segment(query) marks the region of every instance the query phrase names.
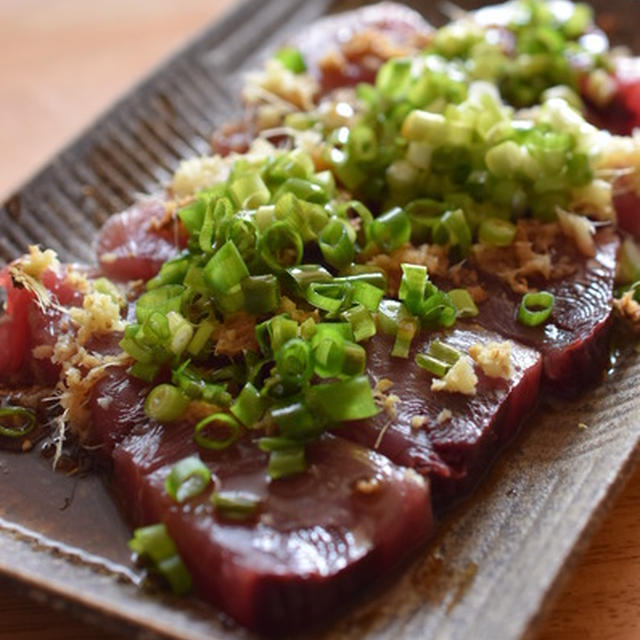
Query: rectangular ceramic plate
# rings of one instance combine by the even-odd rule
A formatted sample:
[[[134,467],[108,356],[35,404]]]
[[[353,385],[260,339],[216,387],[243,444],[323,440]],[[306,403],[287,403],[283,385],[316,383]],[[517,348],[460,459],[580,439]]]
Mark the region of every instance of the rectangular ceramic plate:
[[[423,638],[517,640],[532,630],[569,560],[630,469],[640,438],[640,358],[634,353],[598,387],[574,403],[542,407],[490,473],[474,497],[453,511],[440,525],[438,537],[403,571],[353,606],[316,638]],[[236,113],[240,71],[256,65],[264,51],[327,11],[357,7],[359,2],[279,0],[249,0],[203,34],[113,108],[0,208],[0,263],[20,255],[34,241],[57,250],[63,260],[91,261],[91,239],[108,215],[130,205],[136,193],[152,192],[168,179],[180,158],[208,152],[209,133]],[[145,594],[134,586],[141,576],[130,563],[125,543],[130,533],[100,480],[94,476],[70,478],[50,471],[49,463],[35,455],[0,454],[0,573],[32,591],[68,605],[84,615],[144,634],[193,640],[236,639],[250,636],[199,602]],[[596,3],[623,27],[632,29],[640,19],[640,4],[628,0]],[[425,10],[435,25],[444,21],[434,5]],[[633,46],[632,34],[618,34],[618,39]]]

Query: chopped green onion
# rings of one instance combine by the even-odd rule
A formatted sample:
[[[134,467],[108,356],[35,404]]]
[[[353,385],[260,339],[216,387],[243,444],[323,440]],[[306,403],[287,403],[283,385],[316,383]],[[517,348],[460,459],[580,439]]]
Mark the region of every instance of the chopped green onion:
[[[229,190],[234,199],[237,207],[244,209],[257,209],[259,206],[268,204],[271,199],[271,194],[258,172],[247,172],[236,177],[230,185]]]
[[[334,278],[334,282],[349,282],[355,285],[359,282],[363,282],[375,287],[384,293],[388,287],[387,278],[385,272],[379,268],[366,265],[359,265],[355,264],[343,271],[339,277]],[[365,302],[360,300],[363,304]]]
[[[118,287],[108,279],[104,277],[100,277],[92,282],[94,290],[100,293],[107,295],[117,304],[122,308],[122,307],[126,306],[126,302]],[[176,260],[165,263],[157,277],[162,276],[164,268],[171,264],[176,265]],[[181,277],[176,274],[175,281],[177,283],[181,282]],[[160,284],[174,283],[168,277],[166,282],[162,281]],[[185,262],[186,258],[180,258],[180,262]],[[149,288],[149,281],[147,284],[147,288]]]
[[[455,210],[448,211],[443,214],[438,225],[434,231],[434,239],[438,240],[441,238],[435,238],[435,235],[441,235],[443,229],[446,233],[446,241],[455,246],[459,247],[462,254],[465,256],[472,243],[472,235],[464,214],[460,208]]]
[[[277,371],[284,380],[290,380],[305,384],[311,377],[313,372],[311,356],[311,348],[309,344],[300,338],[292,338],[280,347],[275,353],[275,360]]]
[[[303,446],[298,447],[271,451],[268,466],[268,471],[270,478],[275,480],[302,473],[307,469],[305,450]]]
[[[293,266],[300,264],[303,253],[303,241],[299,232],[286,222],[276,222],[267,229],[263,234],[260,245],[260,255],[262,259],[269,268],[275,271],[280,271]]]
[[[185,290],[185,286],[178,284],[168,284],[156,288],[143,294],[138,299],[136,303],[136,315],[139,323],[144,323],[152,313],[159,313],[165,315],[171,311],[179,312],[181,308],[183,294]]]
[[[277,278],[271,274],[256,276],[250,276],[244,279],[241,284],[244,297],[245,310],[249,313],[256,315],[263,315],[275,311],[278,307],[280,303],[280,290]]]
[[[297,199],[308,203],[323,204],[327,202],[327,196],[324,189],[317,184],[308,180],[300,178],[287,178],[274,195],[274,200],[280,205],[279,199],[286,193],[293,194]],[[280,207],[276,207],[276,216],[278,217]]]
[[[228,448],[240,436],[240,424],[234,417],[228,414],[221,413],[217,413],[206,417],[197,424],[194,431],[194,440],[198,446],[212,450],[222,450]],[[226,432],[226,437],[220,437],[214,433],[207,437],[206,431],[210,432],[219,431]]]
[[[422,353],[418,353],[415,357],[415,361],[417,365],[435,375],[439,377],[443,377],[449,369],[450,365],[437,359],[430,355]]]
[[[376,334],[376,324],[369,310],[363,304],[359,304],[341,313],[342,318],[349,322],[353,332],[355,342],[360,342],[369,338]]]
[[[251,382],[247,382],[231,407],[230,412],[247,428],[252,428],[262,417],[267,407],[266,401]]]
[[[552,293],[544,291],[539,292],[531,292],[524,295],[518,310],[517,318],[520,323],[529,326],[537,326],[545,322],[551,314],[555,299]]]
[[[516,232],[516,227],[511,222],[496,218],[489,218],[481,222],[478,231],[478,236],[481,243],[490,246],[502,247],[511,245],[514,239]]]
[[[640,279],[640,246],[631,237],[627,237],[623,241],[620,248],[618,260],[618,270],[617,277],[623,283],[632,283]]]
[[[442,342],[438,339],[434,339],[430,345],[429,352],[433,357],[450,365],[455,364],[461,356],[460,352],[454,348]]]
[[[290,290],[296,295],[303,296],[308,285],[314,282],[329,282],[333,279],[331,275],[322,265],[308,264],[303,264],[298,266],[290,268],[280,274],[283,279],[283,285]]]
[[[374,401],[372,392],[368,377],[363,374],[352,378],[335,382],[314,385],[308,388],[305,394],[308,403],[311,409],[326,417],[329,421],[336,422],[364,419],[375,415],[380,412]]]
[[[197,356],[203,352],[217,325],[217,323],[210,319],[206,318],[200,322],[187,348],[190,355]]]
[[[347,223],[337,218],[332,218],[319,235],[318,243],[325,259],[329,264],[337,269],[345,267],[353,261],[354,255],[354,246],[350,238],[346,227]]]
[[[285,68],[295,74],[299,74],[306,71],[307,67],[302,54],[299,49],[291,47],[283,47],[276,53],[274,57],[281,62]]]
[[[270,319],[256,326],[256,338],[262,352],[266,355],[276,352],[280,347],[290,339],[298,337],[299,327],[296,321],[283,314],[281,314]]]
[[[178,217],[191,235],[198,233],[203,223],[206,208],[206,204],[205,200],[201,198],[197,198],[192,202],[178,211]]]
[[[171,310],[166,316],[170,333],[170,337],[167,347],[176,356],[180,356],[188,346],[193,336],[194,331],[192,325],[179,313]]]
[[[213,384],[206,381],[198,371],[189,366],[190,362],[188,359],[177,369],[172,372],[172,382],[191,399],[200,399],[219,406],[228,406],[231,401],[231,396],[227,391],[225,386],[220,384]]]
[[[211,480],[211,473],[205,464],[197,456],[191,456],[181,460],[174,465],[171,470],[165,481],[165,488],[168,494],[177,502],[183,502],[188,499],[197,496],[203,492]]]
[[[168,583],[172,590],[177,595],[183,595],[187,593],[191,590],[191,577],[188,571],[179,555],[177,554],[160,561],[157,565],[157,569]]]
[[[412,61],[408,58],[393,58],[381,66],[376,78],[376,86],[382,95],[388,98],[400,98],[405,92],[410,82]]]
[[[258,445],[261,450],[267,452],[277,451],[300,448],[301,444],[300,440],[293,438],[281,436],[269,436],[259,438]]]
[[[386,252],[390,252],[408,242],[411,234],[411,224],[409,216],[403,209],[396,207],[381,215],[370,223],[370,238],[380,249]]]
[[[366,350],[360,345],[349,341],[344,344],[344,359],[342,369],[342,376],[353,376],[363,374],[365,370],[366,362]]]
[[[259,239],[260,235],[255,221],[249,217],[241,217],[237,215],[231,219],[226,227],[224,237],[225,241],[232,240],[246,263],[252,263],[255,259],[259,244]]]
[[[20,407],[0,407],[0,436],[12,438],[19,438],[24,436],[31,432],[34,428],[36,423],[36,416],[34,412],[28,409]]]
[[[176,387],[169,384],[160,384],[152,389],[149,393],[145,401],[144,406],[145,413],[149,418],[162,422],[169,422],[179,419],[184,413],[190,401],[189,397]]]
[[[292,438],[297,440],[309,438],[317,436],[323,425],[310,411],[309,408],[305,402],[297,398],[291,401],[287,401],[271,409],[271,416],[274,422],[278,427],[281,434],[286,438]]]
[[[314,372],[321,377],[334,377],[339,375],[342,371],[345,354],[345,340],[341,335],[335,332],[316,332],[312,340],[313,350],[313,358]]]
[[[354,283],[353,291],[353,300],[355,303],[359,303],[367,309],[372,312],[376,311],[384,295],[384,291],[363,279],[350,280]]]
[[[403,301],[407,309],[416,315],[424,298],[427,281],[427,266],[401,263],[402,276],[398,294],[398,298]]]
[[[417,322],[413,319],[406,319],[399,322],[397,327],[395,339],[391,354],[394,357],[408,358],[409,354],[411,343],[417,331]]]
[[[129,370],[130,374],[148,383],[153,382],[160,372],[160,368],[158,365],[151,363],[145,363],[138,361],[136,361]]]
[[[383,299],[379,305],[377,317],[381,331],[385,334],[395,336],[400,320],[406,318],[411,317],[409,313],[401,302],[395,300]]]
[[[465,318],[468,317],[474,317],[478,315],[479,311],[476,305],[467,289],[453,289],[448,292],[449,297],[456,309],[457,317]]]
[[[233,241],[229,240],[217,251],[204,268],[204,279],[215,295],[219,304],[222,303],[223,311],[230,312],[242,308],[244,301],[241,288],[241,283],[249,274],[247,267]]]
[[[448,135],[448,127],[446,118],[441,114],[418,110],[414,110],[409,113],[402,126],[402,134],[404,138],[412,142],[420,142],[435,146],[445,143]]]
[[[260,503],[260,499],[256,496],[247,492],[235,491],[217,491],[211,494],[211,501],[215,509],[223,518],[240,521],[248,520],[252,518],[257,514]]]
[[[180,558],[176,546],[170,537],[164,524],[157,524],[136,529],[133,537],[129,542],[129,546],[132,551],[140,556],[149,558],[154,566],[167,581],[174,592],[179,595],[185,595],[191,588],[191,578]]]
[[[372,128],[364,125],[360,125],[355,127],[351,130],[348,142],[352,156],[359,162],[366,162],[375,160],[378,152],[378,144],[375,132]]]
[[[349,306],[353,295],[353,287],[348,283],[334,281],[330,283],[312,283],[307,287],[306,294],[306,298],[309,303],[318,308],[331,312],[336,312],[345,307]]]

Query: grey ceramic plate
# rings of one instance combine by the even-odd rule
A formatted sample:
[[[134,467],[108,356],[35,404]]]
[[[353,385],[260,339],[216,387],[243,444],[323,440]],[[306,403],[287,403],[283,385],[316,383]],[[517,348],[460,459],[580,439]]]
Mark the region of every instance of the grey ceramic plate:
[[[575,403],[541,407],[486,479],[477,494],[442,521],[437,538],[401,573],[362,598],[325,631],[314,635],[319,638],[412,638],[516,640],[533,630],[565,567],[628,473],[640,440],[640,357],[634,353],[594,390]],[[255,66],[262,52],[326,11],[357,6],[360,2],[301,2],[297,0],[249,0],[212,27],[113,108],[0,208],[0,263],[23,253],[28,243],[38,242],[56,249],[64,259],[92,260],[91,240],[106,216],[127,206],[138,192],[150,192],[169,177],[181,157],[207,152],[210,131],[233,117],[239,70]],[[36,455],[0,454],[0,573],[25,589],[66,604],[89,619],[100,620],[140,634],[194,640],[249,637],[200,602],[146,594],[135,587],[141,576],[130,563],[125,544],[130,532],[98,477],[68,477],[52,473],[47,462]],[[597,3],[619,29],[618,39],[633,45],[634,33],[623,33],[640,22],[640,3],[629,0]],[[416,3],[436,25],[442,18],[433,5]]]

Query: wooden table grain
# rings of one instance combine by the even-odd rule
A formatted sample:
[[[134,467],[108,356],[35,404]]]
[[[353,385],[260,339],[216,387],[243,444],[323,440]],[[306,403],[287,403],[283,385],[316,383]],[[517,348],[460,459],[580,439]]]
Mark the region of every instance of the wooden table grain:
[[[6,195],[44,163],[67,140],[87,126],[109,104],[173,50],[232,4],[235,0],[110,0],[101,4],[79,0],[0,0],[0,195]],[[637,640],[640,636],[640,471],[634,475],[577,564],[540,631],[537,640]],[[0,580],[0,639],[5,640],[124,640],[121,636],[70,619],[67,615],[19,596]]]

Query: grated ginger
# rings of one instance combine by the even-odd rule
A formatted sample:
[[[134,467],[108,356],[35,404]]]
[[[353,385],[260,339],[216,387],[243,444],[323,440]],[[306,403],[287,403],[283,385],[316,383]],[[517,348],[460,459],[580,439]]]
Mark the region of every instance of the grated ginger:
[[[475,373],[472,360],[467,356],[462,356],[456,362],[447,372],[443,378],[433,378],[431,385],[431,391],[444,391],[456,393],[461,393],[465,395],[476,395],[478,379]]]
[[[123,330],[125,325],[120,316],[120,307],[110,294],[96,292],[85,295],[82,308],[76,307],[69,308],[69,316],[78,326],[77,338],[80,344],[85,344],[92,335],[102,335]]]
[[[500,343],[491,341],[485,345],[477,343],[471,346],[469,350],[469,354],[473,360],[477,363],[485,375],[489,377],[509,379],[513,373],[512,358],[512,342],[508,340]]]

